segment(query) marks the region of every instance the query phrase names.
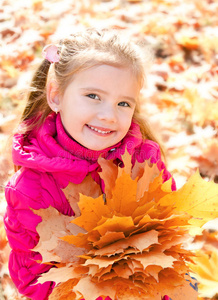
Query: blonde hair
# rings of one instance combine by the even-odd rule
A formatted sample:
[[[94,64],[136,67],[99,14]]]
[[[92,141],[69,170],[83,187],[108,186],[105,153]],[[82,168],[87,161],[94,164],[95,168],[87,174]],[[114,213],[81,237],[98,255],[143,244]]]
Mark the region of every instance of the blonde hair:
[[[151,52],[145,45],[134,43],[122,37],[113,30],[103,30],[99,31],[95,29],[88,29],[81,32],[75,33],[61,40],[58,46],[58,52],[60,56],[59,62],[54,63],[53,72],[49,72],[50,66],[50,62],[45,58],[35,73],[30,88],[30,92],[28,96],[28,100],[21,119],[22,129],[22,133],[27,133],[36,128],[42,125],[47,116],[52,112],[47,103],[46,96],[46,84],[49,76],[54,76],[57,83],[60,95],[63,95],[66,88],[73,79],[74,75],[79,72],[97,65],[105,64],[120,67],[129,67],[136,77],[141,88],[144,83],[146,75],[145,68],[150,64],[151,56]],[[148,125],[140,114],[139,102],[132,118],[139,124],[143,137],[157,142]]]

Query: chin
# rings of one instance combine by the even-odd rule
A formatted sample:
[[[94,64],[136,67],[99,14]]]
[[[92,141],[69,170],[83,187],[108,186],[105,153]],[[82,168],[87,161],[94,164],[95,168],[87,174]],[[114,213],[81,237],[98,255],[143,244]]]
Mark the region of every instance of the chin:
[[[99,146],[99,147],[95,145],[96,146],[93,145],[92,147],[91,145],[87,147],[89,149],[95,151],[100,151],[110,147],[111,146],[104,146],[106,147],[102,146]]]
[[[105,149],[109,147],[91,147],[87,149],[89,149],[95,151],[100,151]]]

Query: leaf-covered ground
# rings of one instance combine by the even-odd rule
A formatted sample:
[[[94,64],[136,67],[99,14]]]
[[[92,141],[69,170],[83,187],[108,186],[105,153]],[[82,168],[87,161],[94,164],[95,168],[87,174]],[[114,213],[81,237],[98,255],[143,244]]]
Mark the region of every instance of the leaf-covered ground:
[[[129,0],[79,0],[52,0],[48,1],[36,0],[0,0],[0,148],[0,220],[1,224],[5,208],[4,193],[4,186],[8,179],[14,173],[10,155],[11,137],[25,104],[25,95],[34,69],[41,59],[41,50],[47,44],[54,41],[78,28],[90,26],[95,26],[120,29],[124,33],[135,39],[144,38],[152,46],[155,56],[154,62],[147,81],[147,86],[142,92],[142,102],[143,112],[157,136],[164,146],[168,168],[173,174],[178,187],[182,186],[198,167],[201,174],[206,180],[218,181],[218,74],[218,0],[150,0],[145,1]],[[1,280],[0,299],[16,299],[17,295],[11,283],[8,279],[6,263],[9,250],[4,235],[4,231],[1,225],[0,237],[1,261],[0,272]],[[217,222],[213,222],[209,227],[218,230]],[[212,243],[211,238],[205,235],[206,243]]]

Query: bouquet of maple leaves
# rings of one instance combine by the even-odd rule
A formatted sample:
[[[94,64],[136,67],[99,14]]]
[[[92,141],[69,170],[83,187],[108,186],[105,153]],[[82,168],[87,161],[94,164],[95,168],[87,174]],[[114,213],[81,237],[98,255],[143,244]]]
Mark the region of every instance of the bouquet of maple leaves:
[[[79,216],[71,217],[63,215],[54,208],[34,210],[36,214],[42,217],[42,222],[36,227],[40,237],[39,243],[33,250],[42,253],[42,263],[47,263],[55,265],[49,272],[44,274],[37,281],[41,283],[51,280],[57,283],[49,299],[53,300],[74,299],[80,299],[93,300],[98,299],[127,300],[148,299],[161,300],[166,295],[174,300],[197,299],[196,282],[189,274],[194,253],[186,249],[185,245],[190,238],[190,230],[194,231],[208,221],[218,216],[218,210],[216,204],[218,197],[218,187],[215,183],[204,181],[197,171],[179,191],[171,191],[171,179],[163,183],[162,173],[155,164],[146,161],[142,163],[136,162],[133,167],[131,160],[131,156],[126,152],[123,156],[124,167],[117,166],[111,161],[99,157],[99,163],[102,169],[100,175],[105,185],[105,193],[95,197],[80,194],[78,204],[80,212]]]

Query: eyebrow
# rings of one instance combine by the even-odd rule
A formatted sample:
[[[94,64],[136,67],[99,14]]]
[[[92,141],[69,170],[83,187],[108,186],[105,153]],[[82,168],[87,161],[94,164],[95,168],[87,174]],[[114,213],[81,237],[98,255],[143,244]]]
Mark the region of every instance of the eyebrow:
[[[80,90],[86,91],[89,92],[87,91],[99,92],[103,94],[108,95],[108,93],[101,89],[93,87],[87,87],[85,88],[81,88]],[[120,98],[128,100],[134,104],[136,103],[136,102],[135,98],[127,96],[121,96]]]

